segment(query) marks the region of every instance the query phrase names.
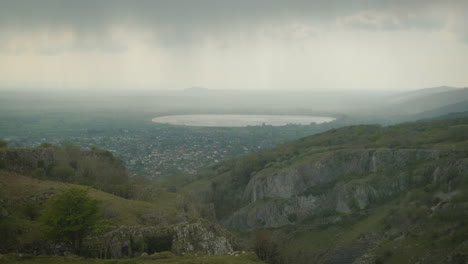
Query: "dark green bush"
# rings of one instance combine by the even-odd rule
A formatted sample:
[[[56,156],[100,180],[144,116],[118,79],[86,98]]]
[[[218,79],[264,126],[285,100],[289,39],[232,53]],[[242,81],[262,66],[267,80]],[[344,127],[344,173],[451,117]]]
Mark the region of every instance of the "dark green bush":
[[[146,251],[151,254],[152,253],[160,252],[169,251],[172,249],[173,234],[172,233],[169,233],[165,234],[154,236],[147,237],[144,239],[146,247]]]

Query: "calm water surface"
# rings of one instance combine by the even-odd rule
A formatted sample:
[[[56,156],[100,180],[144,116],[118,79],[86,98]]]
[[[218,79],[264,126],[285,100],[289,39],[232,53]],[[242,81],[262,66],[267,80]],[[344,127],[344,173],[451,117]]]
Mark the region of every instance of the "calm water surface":
[[[317,124],[334,121],[336,119],[331,117],[313,116],[280,115],[225,115],[205,114],[203,115],[175,115],[158,117],[152,119],[153,122],[177,125],[213,127],[240,127],[262,125],[262,124],[276,126],[283,126],[289,124],[298,124],[307,125],[313,123]]]

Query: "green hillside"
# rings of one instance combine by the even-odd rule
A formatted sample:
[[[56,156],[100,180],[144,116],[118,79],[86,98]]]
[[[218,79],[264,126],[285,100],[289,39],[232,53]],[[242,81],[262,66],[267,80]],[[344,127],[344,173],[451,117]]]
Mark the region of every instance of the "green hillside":
[[[62,263],[66,262],[85,263],[247,263],[260,263],[254,255],[234,252],[247,247],[240,247],[232,236],[216,223],[209,220],[212,210],[203,206],[187,194],[176,192],[159,183],[135,176],[129,177],[120,161],[116,160],[111,154],[97,149],[83,150],[65,143],[64,147],[47,145],[31,149],[1,147],[0,152],[0,263]],[[50,202],[72,188],[85,189],[89,198],[98,201],[100,220],[85,237],[77,252],[75,246],[68,241],[49,237],[45,223],[42,219],[46,208],[50,208]],[[79,253],[82,257],[112,259],[128,258],[121,261],[110,261],[72,257],[36,257],[32,255],[68,255],[74,253]],[[22,254],[8,254],[15,252]]]
[[[234,250],[254,251],[261,260],[271,264],[343,263],[465,263],[468,257],[468,133],[468,116],[463,113],[436,119],[414,122],[385,127],[376,125],[362,125],[339,128],[281,145],[269,150],[219,163],[203,170],[197,175],[178,175],[164,177],[157,182],[127,175],[123,166],[108,153],[97,150],[82,150],[64,146],[45,146],[33,149],[4,148],[0,150],[2,170],[0,174],[0,224],[3,240],[0,244],[2,253],[19,252],[30,254],[67,255],[67,250],[58,251],[49,244],[38,219],[51,198],[71,187],[88,188],[90,197],[100,201],[103,224],[101,229],[88,236],[80,255],[93,258],[111,258],[115,260],[104,260],[22,257],[15,255],[2,255],[3,260],[9,263],[27,263],[33,261],[52,263],[72,262],[135,263],[229,263],[254,263],[258,261],[249,254],[242,256],[231,256]],[[168,250],[176,257],[160,260],[162,252]],[[118,181],[111,176],[116,173]],[[57,171],[64,166],[69,168]]]
[[[266,151],[218,164],[197,176],[201,179],[185,185],[185,190],[198,190],[205,195],[206,202],[214,204],[218,219],[229,229],[249,238],[260,232],[268,232],[267,239],[274,247],[280,257],[264,259],[273,263],[391,263],[459,263],[468,256],[468,229],[465,224],[468,214],[468,116],[460,115],[450,118],[409,123],[386,127],[368,125],[344,127],[278,146],[270,151]]]

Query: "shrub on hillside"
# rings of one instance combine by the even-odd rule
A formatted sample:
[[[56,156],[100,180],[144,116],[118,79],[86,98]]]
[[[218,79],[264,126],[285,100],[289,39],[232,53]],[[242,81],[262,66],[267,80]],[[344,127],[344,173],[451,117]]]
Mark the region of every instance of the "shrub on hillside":
[[[76,188],[70,188],[48,201],[46,207],[43,211],[40,219],[46,229],[46,233],[49,239],[56,241],[66,242],[70,243],[76,253],[79,253],[81,249],[84,237],[91,233],[96,227],[101,218],[99,211],[99,201],[88,197],[87,190]]]

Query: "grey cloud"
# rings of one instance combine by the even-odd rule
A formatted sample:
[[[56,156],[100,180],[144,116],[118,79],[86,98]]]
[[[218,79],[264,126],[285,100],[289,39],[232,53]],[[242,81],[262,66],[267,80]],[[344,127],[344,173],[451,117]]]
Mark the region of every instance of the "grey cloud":
[[[139,23],[151,26],[157,25],[162,26],[175,25],[180,28],[202,26],[211,27],[221,24],[238,23],[267,20],[278,20],[294,18],[299,19],[333,19],[340,16],[345,16],[359,13],[365,10],[384,9],[398,7],[413,9],[419,9],[438,2],[436,1],[387,1],[357,0],[353,1],[345,0],[296,0],[292,1],[278,0],[142,0],[136,1],[120,0],[0,0],[0,21],[2,26],[69,26],[77,28],[91,29],[118,23]],[[445,1],[447,6],[453,1]]]
[[[77,32],[96,32],[103,35],[111,26],[122,24],[158,31],[161,41],[168,45],[186,42],[190,42],[198,33],[217,33],[233,30],[237,28],[248,29],[262,23],[281,23],[289,21],[303,21],[307,23],[321,23],[339,20],[351,27],[366,29],[389,30],[410,28],[433,29],[439,29],[444,25],[443,14],[447,9],[459,6],[466,8],[463,0],[450,0],[446,1],[428,0],[295,0],[288,1],[282,0],[141,0],[137,1],[123,0],[0,0],[0,28],[20,29],[45,28],[55,30],[67,29]],[[426,16],[425,10],[440,9],[441,16],[436,17]]]
[[[450,17],[449,18],[449,22],[447,26],[448,30],[449,30],[459,37],[462,41],[468,44],[468,18],[466,15],[468,11],[468,2],[466,2],[464,7],[462,7],[456,10],[456,12],[452,13]]]
[[[369,10],[349,16],[338,18],[338,24],[345,27],[362,29],[367,30],[391,30],[389,31],[398,30],[416,29],[427,30],[440,30],[444,28],[447,20],[447,15],[444,14],[432,15],[421,13],[414,13],[414,11],[408,12],[409,13],[398,11],[389,11]]]
[[[185,32],[195,29],[203,30],[268,20],[279,20],[292,18],[325,19],[331,16],[342,15],[352,11],[355,7],[342,1],[309,1],[255,0],[161,0],[142,0],[138,1],[120,0],[81,0],[77,1],[69,0],[2,0],[0,4],[0,26],[7,27],[48,27],[53,28],[70,27],[76,30],[100,30],[114,24],[135,24],[139,26],[169,28]]]

